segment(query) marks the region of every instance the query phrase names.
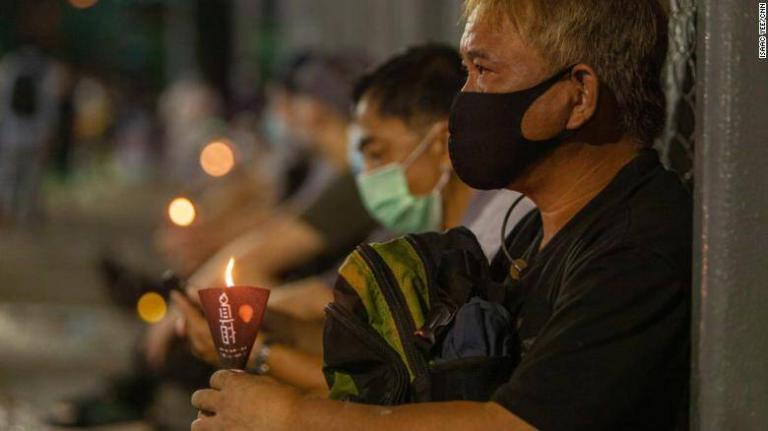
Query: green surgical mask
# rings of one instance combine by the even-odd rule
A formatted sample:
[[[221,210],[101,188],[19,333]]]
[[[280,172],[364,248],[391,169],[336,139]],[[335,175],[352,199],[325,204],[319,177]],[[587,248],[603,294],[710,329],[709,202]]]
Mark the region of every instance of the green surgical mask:
[[[373,217],[385,227],[396,232],[404,234],[431,231],[439,229],[442,221],[442,197],[441,192],[448,180],[450,171],[446,169],[432,192],[425,196],[415,196],[410,192],[405,173],[412,163],[424,153],[431,140],[426,138],[403,163],[393,163],[369,173],[359,174],[357,178],[358,186],[364,204]]]

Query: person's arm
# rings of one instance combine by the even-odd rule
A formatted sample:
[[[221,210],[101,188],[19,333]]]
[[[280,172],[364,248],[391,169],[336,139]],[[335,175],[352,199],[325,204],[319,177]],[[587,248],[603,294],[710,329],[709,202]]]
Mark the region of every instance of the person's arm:
[[[325,315],[324,310],[326,305],[334,300],[331,286],[321,277],[310,277],[294,282],[288,284],[272,291],[269,302],[269,308],[286,314],[301,320],[314,320],[323,319]]]
[[[159,322],[148,327],[144,335],[142,349],[142,353],[147,363],[153,371],[159,372],[167,366],[166,361],[170,346],[174,338],[176,320],[178,319],[178,310],[174,307],[170,307],[165,317]]]
[[[211,376],[211,389],[196,391],[191,399],[194,406],[210,415],[200,414],[192,426],[192,431],[211,431],[218,430],[237,431],[241,430],[280,431],[346,431],[350,430],[383,431],[401,430],[418,431],[466,431],[483,430],[526,431],[535,429],[524,421],[495,403],[455,402],[417,404],[393,407],[371,406],[303,396],[295,390],[268,378],[251,376],[244,373],[231,371],[220,371]]]
[[[327,395],[328,389],[326,381],[322,371],[323,363],[322,356],[306,353],[286,345],[275,344],[270,347],[269,358],[266,363],[269,367],[269,375],[283,382],[300,389],[314,393],[322,393]]]
[[[261,208],[237,209],[233,206],[228,213],[228,217],[218,217],[214,220],[208,220],[185,227],[178,227],[169,223],[161,227],[156,233],[155,240],[157,248],[174,271],[181,275],[186,276],[193,273],[209,258],[229,242],[235,239],[240,235],[256,228],[270,219],[269,212]]]
[[[279,273],[304,262],[315,256],[324,249],[325,241],[322,234],[299,218],[292,216],[285,218],[276,218],[232,241],[204,264],[189,280],[189,287],[194,290],[223,284],[224,271],[229,258],[234,257],[238,260],[235,269],[235,282],[241,285],[248,284],[268,288],[276,284]]]
[[[361,203],[353,174],[346,173],[342,175],[326,188],[311,206],[298,215],[286,217],[276,216],[269,222],[235,240],[209,260],[189,281],[194,288],[209,287],[222,277],[227,260],[232,256],[240,258],[238,282],[270,287],[279,273],[304,263],[322,252],[339,259],[346,255],[377,226]]]

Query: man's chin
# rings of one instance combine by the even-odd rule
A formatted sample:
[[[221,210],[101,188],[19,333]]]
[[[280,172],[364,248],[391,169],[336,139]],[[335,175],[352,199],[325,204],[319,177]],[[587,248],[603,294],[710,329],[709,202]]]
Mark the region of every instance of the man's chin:
[[[518,179],[515,180],[504,189],[508,190],[521,193],[526,194],[525,192],[526,188],[524,187],[522,182]]]
[[[518,175],[514,177],[506,189],[518,192],[530,197],[533,192],[540,189],[547,179],[553,170],[552,166],[561,154],[566,151],[567,144],[544,150],[534,158],[527,167],[520,171]]]
[[[527,196],[530,195],[536,183],[537,173],[540,169],[541,159],[539,161],[528,167],[514,178],[506,188],[508,190],[518,192]]]

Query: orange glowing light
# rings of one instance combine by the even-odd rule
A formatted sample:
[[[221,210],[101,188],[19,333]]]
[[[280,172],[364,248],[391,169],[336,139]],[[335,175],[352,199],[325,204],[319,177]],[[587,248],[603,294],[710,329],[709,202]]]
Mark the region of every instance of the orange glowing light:
[[[137,311],[140,318],[147,323],[157,323],[165,317],[167,310],[167,306],[163,297],[157,293],[153,292],[148,292],[141,296],[137,304]]]
[[[248,304],[244,304],[239,307],[238,314],[242,321],[246,323],[249,323],[253,317],[254,316],[254,312],[253,307]]]
[[[227,175],[233,168],[235,164],[235,159],[233,150],[229,143],[224,140],[219,140],[206,145],[202,151],[200,157],[200,163],[203,170],[209,175],[215,177],[219,177]]]
[[[175,199],[169,204],[168,211],[169,216],[172,222],[177,225],[182,227],[191,225],[196,216],[196,211],[192,202],[188,198],[180,197]]]
[[[91,7],[95,5],[98,1],[99,0],[69,0],[70,5],[76,8],[81,9],[86,9]]]
[[[235,261],[234,257],[230,257],[230,258],[227,265],[225,273],[225,279],[226,285],[229,289],[230,288],[234,286],[233,276],[233,272]]]

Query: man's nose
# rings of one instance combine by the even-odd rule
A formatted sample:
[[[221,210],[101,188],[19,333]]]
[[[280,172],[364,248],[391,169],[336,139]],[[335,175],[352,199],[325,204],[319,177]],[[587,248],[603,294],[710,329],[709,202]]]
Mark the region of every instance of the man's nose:
[[[465,83],[461,90],[463,92],[479,92],[479,90],[476,83],[474,79],[468,78],[465,82]]]

